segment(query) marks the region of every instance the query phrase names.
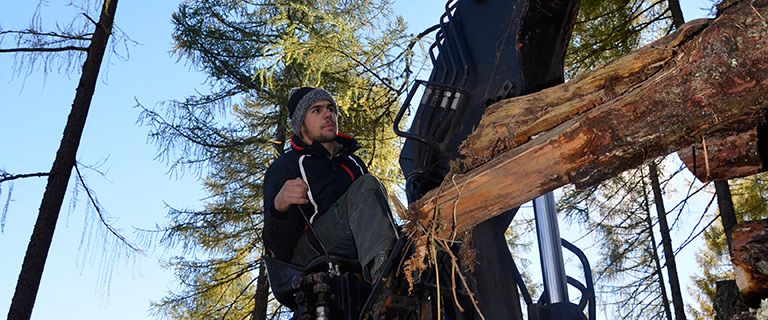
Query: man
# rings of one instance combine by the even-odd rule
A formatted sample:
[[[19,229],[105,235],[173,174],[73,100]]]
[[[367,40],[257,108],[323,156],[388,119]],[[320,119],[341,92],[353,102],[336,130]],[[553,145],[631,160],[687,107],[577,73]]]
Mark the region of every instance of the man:
[[[267,248],[273,257],[303,266],[313,258],[323,254],[323,247],[331,254],[357,259],[364,268],[364,276],[370,281],[383,265],[397,237],[396,231],[383,186],[376,178],[370,175],[363,161],[353,153],[361,147],[353,138],[338,132],[337,107],[331,95],[323,89],[307,87],[291,90],[288,106],[293,134],[290,143],[291,149],[274,161],[265,174],[264,191],[265,228],[262,235]],[[318,240],[307,224],[311,223]]]

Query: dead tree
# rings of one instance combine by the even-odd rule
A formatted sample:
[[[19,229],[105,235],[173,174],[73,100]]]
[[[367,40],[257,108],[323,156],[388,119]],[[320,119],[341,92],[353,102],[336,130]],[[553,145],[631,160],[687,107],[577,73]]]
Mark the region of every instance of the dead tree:
[[[95,30],[87,50],[87,56],[82,68],[82,72],[70,113],[64,131],[62,139],[50,172],[36,222],[25,256],[15,291],[8,314],[8,319],[30,319],[45,264],[62,204],[76,159],[77,152],[94,92],[99,72],[108,41],[111,33],[118,0],[106,0],[103,5],[99,20],[95,26]]]

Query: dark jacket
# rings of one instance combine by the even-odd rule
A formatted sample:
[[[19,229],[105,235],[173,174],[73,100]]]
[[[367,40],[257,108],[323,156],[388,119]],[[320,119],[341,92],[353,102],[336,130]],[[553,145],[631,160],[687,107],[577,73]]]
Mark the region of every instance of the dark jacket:
[[[306,220],[313,221],[316,217],[326,212],[346,191],[353,181],[362,175],[368,173],[366,166],[360,158],[352,154],[361,147],[353,138],[340,133],[336,136],[336,141],[340,146],[339,152],[333,156],[318,142],[308,145],[299,138],[295,136],[291,138],[291,149],[274,161],[266,172],[264,180],[264,209],[265,215],[263,235],[264,243],[272,256],[284,261],[290,261],[298,239],[308,230]],[[288,212],[280,212],[273,208],[274,200],[286,181],[294,178],[302,178],[309,187],[310,202],[302,206],[306,219],[302,217],[297,205],[292,205]]]

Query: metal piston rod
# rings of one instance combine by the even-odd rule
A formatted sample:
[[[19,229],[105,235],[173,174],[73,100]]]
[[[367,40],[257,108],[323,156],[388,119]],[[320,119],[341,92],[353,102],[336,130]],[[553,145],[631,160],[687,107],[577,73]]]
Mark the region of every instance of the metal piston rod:
[[[545,290],[548,295],[549,304],[563,303],[568,301],[567,282],[562,251],[561,242],[557,218],[557,213],[555,205],[554,195],[551,191],[534,199],[534,212],[544,286]]]

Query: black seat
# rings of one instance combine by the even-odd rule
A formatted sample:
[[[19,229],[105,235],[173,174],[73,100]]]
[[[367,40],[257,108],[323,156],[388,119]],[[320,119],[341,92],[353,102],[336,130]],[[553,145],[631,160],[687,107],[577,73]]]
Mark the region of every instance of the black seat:
[[[293,310],[297,308],[293,296],[296,290],[293,286],[293,282],[295,278],[299,278],[310,273],[330,271],[326,261],[329,261],[338,267],[340,272],[348,272],[360,274],[362,270],[361,266],[357,260],[341,256],[333,255],[327,256],[319,256],[308,262],[305,266],[301,266],[274,258],[267,256],[263,257],[268,273],[268,278],[273,294],[281,304]]]

